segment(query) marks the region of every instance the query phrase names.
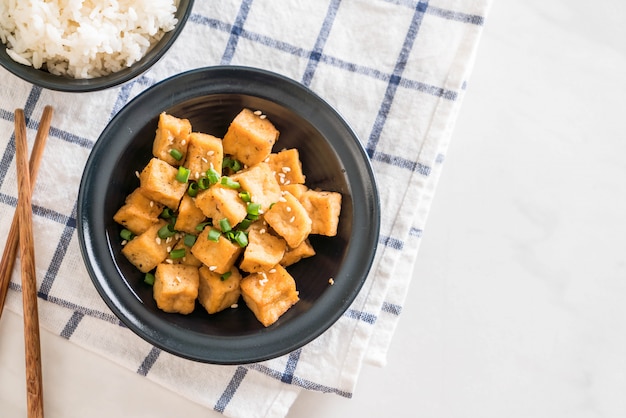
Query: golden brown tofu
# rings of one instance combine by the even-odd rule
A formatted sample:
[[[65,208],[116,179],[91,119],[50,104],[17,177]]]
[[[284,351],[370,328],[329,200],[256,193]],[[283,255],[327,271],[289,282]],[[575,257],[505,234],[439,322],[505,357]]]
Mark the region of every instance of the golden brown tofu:
[[[257,273],[253,273],[242,279],[240,286],[241,288],[241,294],[247,306],[255,315],[258,320],[266,327],[272,324],[291,307],[300,300],[296,288],[296,283],[292,276],[281,266],[278,265],[266,272]]]
[[[311,230],[311,220],[307,212],[301,203],[292,195],[288,192],[284,192],[281,197],[264,215],[264,219],[274,231],[286,240],[287,244],[292,248],[298,247],[308,236]]]
[[[200,277],[200,282],[198,299],[201,304],[209,314],[214,314],[230,307],[237,303],[240,296],[240,287],[241,275],[236,267],[232,267],[226,274],[220,274],[210,271],[208,267],[203,266],[199,269]]]
[[[199,231],[195,229],[197,225],[205,221],[206,217],[200,208],[196,206],[194,199],[187,194],[185,194],[181,200],[178,211],[178,215],[176,219],[175,228],[176,231],[182,231],[187,233],[196,235]]]
[[[192,132],[189,137],[189,146],[187,150],[187,155],[185,165],[191,172],[191,178],[196,180],[204,176],[209,168],[214,168],[220,174],[223,160],[223,153],[222,140],[214,136],[202,133]]]
[[[196,257],[212,271],[222,274],[230,270],[243,250],[238,244],[233,243],[223,236],[220,235],[218,241],[209,240],[209,231],[213,228],[208,225],[198,237],[191,250],[192,254]]]
[[[176,180],[178,170],[166,162],[153,157],[140,174],[140,184],[144,194],[149,198],[166,206],[176,211],[180,201],[187,189],[187,183],[182,183]]]
[[[340,193],[324,191],[308,190],[301,196],[300,200],[312,221],[311,228],[311,234],[318,234],[328,236],[336,236],[341,208],[342,197]]]
[[[223,139],[223,145],[224,153],[233,156],[248,166],[252,166],[266,159],[270,154],[273,146],[279,137],[279,132],[269,120],[261,115],[257,115],[249,109],[243,109],[232,121]]]
[[[161,227],[167,224],[166,222],[161,220],[156,224],[152,226],[147,230],[130,241],[122,248],[122,254],[136,267],[142,272],[146,273],[152,270],[159,264],[163,262],[168,256],[168,248],[173,247],[176,243],[171,240],[168,242],[164,239],[158,238],[158,232]]]
[[[151,226],[158,223],[160,214],[163,208],[162,204],[150,199],[142,192],[141,188],[136,188],[133,192],[128,195],[123,206],[118,210],[114,216],[115,221],[137,235],[139,235],[147,230]]]
[[[166,260],[170,259],[173,264],[182,264],[196,267],[200,267],[203,263],[198,259],[191,253],[191,247],[184,244],[184,239],[180,239],[172,249],[168,256]],[[180,257],[173,257],[172,252],[178,253],[180,250],[184,250],[184,256]]]
[[[281,188],[273,175],[270,166],[266,163],[262,162],[231,176],[232,179],[240,183],[241,189],[250,193],[252,202],[259,203],[263,211],[269,209],[270,205],[278,200],[281,195]]]
[[[287,248],[282,259],[281,258],[280,264],[285,267],[289,266],[296,263],[302,259],[314,256],[316,253],[314,249],[311,245],[308,239],[305,239],[298,247],[294,248]]]
[[[184,163],[188,147],[188,138],[191,132],[192,128],[189,120],[177,118],[164,112],[159,115],[158,125],[153,143],[153,153],[154,157],[158,158],[174,166],[178,166]],[[181,155],[181,159],[174,158],[171,153],[173,149],[178,151]]]
[[[291,149],[286,149],[279,152],[270,154],[268,162],[277,180],[280,185],[299,184],[305,184],[305,177],[302,170],[302,165],[299,157],[299,153],[297,149],[293,148]]]
[[[196,267],[179,264],[171,264],[163,263],[156,266],[155,279],[153,289],[153,297],[160,309],[166,312],[171,313],[189,314],[194,310],[199,288],[199,273]]]
[[[248,244],[245,248],[242,260],[240,266],[241,270],[251,273],[256,272],[266,271],[270,269],[280,262],[286,250],[286,242],[282,239],[273,235],[268,232],[262,232],[256,229],[250,229],[248,236]]]
[[[286,185],[281,185],[281,189],[282,191],[286,191],[290,193],[299,200],[300,200],[302,195],[308,190],[307,186],[303,184],[292,184],[294,183]]]
[[[217,184],[208,189],[200,192],[195,199],[195,204],[204,214],[208,218],[213,220],[215,227],[219,229],[219,220],[227,218],[232,228],[243,220],[247,215],[246,205],[239,196],[239,191]]]

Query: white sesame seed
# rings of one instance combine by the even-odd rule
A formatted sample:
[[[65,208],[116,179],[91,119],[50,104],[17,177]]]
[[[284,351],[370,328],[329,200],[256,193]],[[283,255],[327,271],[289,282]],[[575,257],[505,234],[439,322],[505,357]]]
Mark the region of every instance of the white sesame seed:
[[[121,243],[122,246],[124,246],[129,242],[127,240],[123,240]]]
[[[287,206],[286,209],[287,212],[291,212],[292,208],[291,210],[291,207]]]
[[[150,201],[149,205],[150,205],[151,208],[154,207],[154,201]]]
[[[172,240],[172,238],[171,237],[167,237],[166,239],[166,243],[170,243]]]
[[[169,264],[173,264],[173,260],[171,259],[166,259],[165,262]]]
[[[330,278],[328,282],[329,282],[330,285],[333,285],[334,283],[334,279],[332,278]]]
[[[208,159],[204,157],[201,158],[203,162],[208,163]]]
[[[135,171],[135,174],[138,179],[140,176],[140,175],[139,171]]]
[[[263,114],[264,115],[260,115],[260,119],[266,119],[267,116]]]
[[[186,145],[186,143],[187,141],[183,139],[181,142],[181,145]]]
[[[295,216],[292,216],[289,221],[291,223],[293,223],[295,220]]]
[[[210,150],[208,151],[207,152],[207,156],[212,156],[216,153],[215,152],[214,150]]]
[[[265,228],[263,228],[259,230],[260,235],[261,234],[265,234],[266,232]]]
[[[171,252],[172,248],[173,247],[169,246],[168,245],[167,250],[168,253]]]
[[[232,304],[230,307],[233,309],[234,309],[238,308],[238,304],[236,303]]]
[[[272,268],[274,269],[270,269],[269,272],[270,273],[276,273],[276,269]]]
[[[287,202],[287,201],[284,197],[280,197],[279,200],[281,202]]]
[[[280,169],[285,173],[287,173],[291,171],[291,168],[287,166],[285,166]]]
[[[211,271],[215,271],[217,268],[217,266],[209,266],[209,270]]]
[[[161,245],[161,241],[162,242],[160,237],[156,237],[155,240],[155,241],[157,245]]]
[[[270,157],[268,157],[263,161],[267,163],[270,161]]]
[[[291,182],[290,180],[286,180],[284,183],[284,185],[288,185],[292,183]]]
[[[181,278],[178,276],[175,277],[176,282],[181,283]]]
[[[200,178],[200,173],[198,172],[195,173],[195,178],[198,179]]]
[[[258,116],[262,115],[262,111],[258,110],[257,110],[253,113]]]

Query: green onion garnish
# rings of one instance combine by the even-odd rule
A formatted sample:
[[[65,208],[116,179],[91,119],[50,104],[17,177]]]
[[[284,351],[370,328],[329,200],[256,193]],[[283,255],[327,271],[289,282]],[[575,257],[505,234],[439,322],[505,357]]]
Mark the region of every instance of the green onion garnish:
[[[249,192],[248,191],[244,191],[239,193],[239,197],[245,202],[247,203],[251,202],[251,196]]]
[[[120,233],[121,238],[124,240],[128,241],[132,240],[135,236],[130,230],[126,229],[122,229]]]
[[[209,221],[198,224],[195,228],[197,231],[203,231],[203,230],[207,225],[211,225],[211,222],[207,222]]]
[[[211,184],[209,179],[206,177],[201,177],[197,182],[199,189],[204,190],[208,189],[209,188]]]
[[[233,180],[229,177],[227,176],[223,176],[221,179],[221,184],[229,188],[234,189],[239,189],[241,184]]]
[[[216,229],[212,228],[211,229],[208,233],[207,238],[207,239],[216,242],[218,242],[221,235],[220,231]]]
[[[186,250],[183,248],[178,248],[180,249],[175,249],[170,252],[170,258],[173,259],[179,259],[185,257],[186,253]]]
[[[248,228],[252,224],[253,220],[246,218],[240,222],[237,226],[237,229],[240,230],[244,230]]]
[[[220,173],[218,173],[215,169],[211,168],[209,169],[208,169],[206,173],[208,178],[211,185],[213,185],[219,182],[220,180]]]
[[[182,159],[183,155],[179,150],[175,149],[171,149],[169,152],[169,153],[175,160],[179,161]]]
[[[243,231],[238,231],[236,232],[234,240],[238,243],[240,247],[244,247],[248,245],[248,239],[247,234]]]
[[[184,244],[188,247],[192,247],[195,243],[197,238],[195,235],[187,234],[186,234],[183,240]]]
[[[190,174],[190,170],[182,166],[180,166],[178,172],[176,176],[176,180],[181,183],[187,183]]]
[[[160,217],[164,219],[168,219],[172,217],[173,215],[173,214],[170,208],[166,207],[166,209],[165,207],[160,215]]]
[[[151,273],[146,273],[144,277],[144,283],[145,283],[152,286],[153,284],[154,286],[155,276]]]
[[[196,197],[198,193],[199,188],[199,184],[195,182],[191,182],[189,185],[188,190],[187,192],[190,197]]]
[[[225,281],[227,279],[232,275],[232,271],[228,271],[224,273],[220,276],[221,281]]]
[[[232,228],[228,219],[226,218],[219,220],[219,225],[222,232],[226,232],[231,231]]]
[[[167,224],[162,227],[159,230],[157,234],[159,238],[164,239],[174,236],[176,232],[173,227],[172,224]]]
[[[258,203],[249,203],[246,208],[248,215],[257,216],[260,214],[260,209],[261,205]]]

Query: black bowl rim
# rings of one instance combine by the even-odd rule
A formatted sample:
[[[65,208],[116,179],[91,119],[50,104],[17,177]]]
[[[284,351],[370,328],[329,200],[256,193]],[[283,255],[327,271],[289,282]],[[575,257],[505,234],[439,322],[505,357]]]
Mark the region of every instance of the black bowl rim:
[[[247,364],[279,357],[300,348],[319,336],[334,324],[348,309],[359,293],[370,271],[377,248],[381,221],[379,195],[370,160],[356,134],[336,110],[308,87],[279,74],[256,68],[226,65],[200,68],[173,76],[158,83],[142,92],[117,113],[98,138],[86,163],[78,195],[77,226],[80,249],[92,282],[107,305],[120,320],[136,334],[153,345],[177,356],[201,362],[217,364]],[[195,97],[222,93],[232,93],[262,97],[285,104],[292,100],[315,109],[315,117],[340,127],[350,139],[330,144],[341,149],[346,154],[338,156],[353,160],[345,161],[352,190],[354,221],[345,263],[340,270],[334,285],[307,312],[274,328],[270,327],[257,334],[232,337],[207,336],[178,328],[174,325],[162,323],[143,306],[121,280],[112,284],[102,279],[104,270],[114,268],[105,264],[111,259],[98,260],[93,239],[99,236],[104,242],[104,231],[97,230],[91,218],[92,200],[99,192],[89,185],[96,179],[99,154],[106,152],[107,141],[116,140],[111,138],[116,126],[132,114],[134,109],[148,103],[157,112]],[[169,89],[165,87],[194,85],[194,89]],[[251,85],[263,87],[264,92],[255,91]],[[114,286],[127,290],[116,294]]]
[[[162,38],[153,49],[149,50],[143,58],[130,67],[105,76],[88,79],[77,79],[52,75],[41,70],[18,63],[8,56],[5,45],[0,43],[0,65],[19,78],[34,85],[51,90],[63,92],[84,93],[108,89],[127,82],[146,72],[164,56],[174,43],[184,28],[188,19],[191,14],[195,0],[183,0],[188,4],[182,14],[177,11],[178,22],[174,29],[164,34]]]

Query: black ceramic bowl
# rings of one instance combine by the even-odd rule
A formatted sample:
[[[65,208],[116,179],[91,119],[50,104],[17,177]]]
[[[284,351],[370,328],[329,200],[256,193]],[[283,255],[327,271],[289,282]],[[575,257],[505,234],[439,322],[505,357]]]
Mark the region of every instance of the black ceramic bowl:
[[[134,99],[116,115],[102,133],[88,159],[80,186],[78,206],[78,227],[81,250],[93,283],[108,306],[131,330],[152,344],[179,356],[203,362],[222,364],[242,364],[270,359],[295,350],[321,334],[343,314],[357,295],[370,269],[378,239],[380,220],[378,194],[368,158],[355,134],[344,120],[323,100],[301,84],[273,73],[244,67],[223,66],[195,70],[175,76],[151,87]],[[144,275],[134,268],[121,253],[120,226],[113,221],[113,216],[126,197],[139,184],[134,172],[142,169],[151,157],[151,147],[160,111],[190,119],[194,130],[222,137],[236,114],[244,107],[263,111],[281,133],[275,149],[298,147],[308,187],[341,192],[343,199],[337,237],[310,236],[317,254],[288,268],[296,281],[301,299],[275,323],[265,329],[241,300],[238,308],[211,315],[198,305],[190,316],[160,312],[153,299],[151,287],[143,283]]]
[[[170,48],[183,29],[192,10],[194,0],[178,0],[176,16],[178,23],[174,29],[164,34],[157,44],[152,47],[140,61],[125,69],[105,76],[89,79],[78,79],[55,75],[41,69],[37,69],[17,63],[7,54],[5,45],[0,43],[0,65],[18,77],[32,84],[52,90],[71,92],[86,92],[102,90],[124,83],[142,74],[155,64]]]

